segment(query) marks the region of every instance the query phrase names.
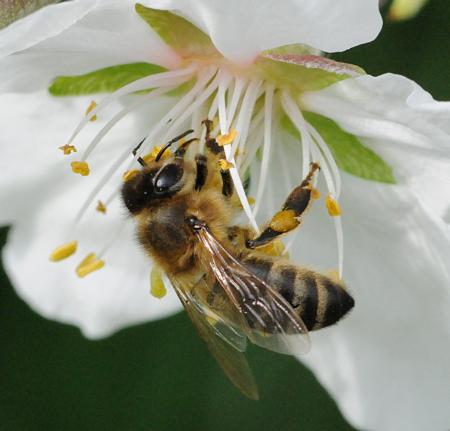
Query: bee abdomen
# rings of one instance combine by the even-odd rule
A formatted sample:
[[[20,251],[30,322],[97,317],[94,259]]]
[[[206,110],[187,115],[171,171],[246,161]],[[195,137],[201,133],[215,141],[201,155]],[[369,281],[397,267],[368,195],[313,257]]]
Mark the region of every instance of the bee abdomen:
[[[292,305],[305,324],[308,330],[313,330],[332,325],[342,318],[354,305],[353,299],[341,284],[322,274],[280,261],[275,261],[268,259],[251,257],[243,260],[248,269],[264,281]]]

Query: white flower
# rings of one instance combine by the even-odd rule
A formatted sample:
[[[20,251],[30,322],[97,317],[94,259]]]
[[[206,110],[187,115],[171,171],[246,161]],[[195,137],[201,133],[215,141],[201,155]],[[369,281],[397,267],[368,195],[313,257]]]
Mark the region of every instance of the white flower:
[[[313,351],[302,359],[330,391],[349,420],[357,427],[388,430],[446,429],[450,425],[448,356],[449,328],[450,178],[450,104],[437,102],[413,82],[396,75],[367,76],[358,68],[317,56],[318,51],[339,51],[373,39],[381,27],[376,0],[341,0],[337,9],[335,1],[285,1],[275,6],[273,1],[144,1],[145,6],[171,10],[200,27],[213,41],[174,15],[139,6],[136,14],[133,2],[77,0],[44,9],[0,32],[0,87],[7,93],[0,98],[2,129],[1,144],[0,223],[13,225],[3,257],[6,269],[20,295],[36,310],[47,317],[79,326],[85,335],[96,339],[131,324],[168,315],[181,307],[172,292],[161,302],[148,296],[149,263],[133,241],[133,226],[125,218],[116,197],[122,173],[132,161],[131,151],[143,137],[142,154],[150,150],[152,142],[164,142],[191,126],[201,136],[201,119],[218,116],[221,135],[235,128],[238,136],[227,149],[227,157],[240,168],[231,172],[251,223],[256,212],[262,221],[275,212],[288,192],[302,177],[313,159],[323,167],[319,188],[340,203],[344,216],[330,219],[323,202],[316,202],[294,241],[289,239],[292,260],[326,269],[338,264],[356,300],[355,311],[340,324],[312,335]],[[45,94],[48,85],[54,95],[118,88],[85,117],[70,140],[78,149],[70,161],[87,160],[92,172],[87,178],[71,176],[57,149],[67,138],[77,116],[87,108],[90,98],[58,98]],[[48,254],[56,244],[77,238],[80,256],[95,250],[107,265],[81,281],[75,277],[73,257],[57,264],[48,262]],[[251,166],[257,206],[250,209],[239,177]],[[107,203],[108,215],[94,213],[97,198]],[[103,68],[133,63],[86,76],[73,77]],[[150,62],[169,69],[158,74]],[[169,48],[141,18],[152,24]],[[96,114],[98,126],[87,121]],[[152,93],[132,94],[152,87]],[[343,238],[346,243],[346,258],[343,262]]]

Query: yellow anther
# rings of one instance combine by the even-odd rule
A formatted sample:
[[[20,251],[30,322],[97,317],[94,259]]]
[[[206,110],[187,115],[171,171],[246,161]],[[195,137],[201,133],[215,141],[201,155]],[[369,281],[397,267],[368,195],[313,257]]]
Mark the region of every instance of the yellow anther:
[[[87,116],[96,108],[97,104],[95,101],[91,101],[85,113],[86,117]],[[95,115],[91,117],[93,118],[88,119],[90,120],[88,121],[92,121],[92,122],[97,120],[97,115]]]
[[[249,196],[247,199],[249,204],[252,205],[254,205],[256,201],[255,200],[253,197]]]
[[[258,251],[267,254],[271,256],[281,256],[283,253],[285,248],[283,243],[279,240],[274,240],[266,245],[258,248]]]
[[[83,176],[85,176],[89,175],[90,171],[88,163],[83,161],[75,161],[71,163],[72,171]]]
[[[237,133],[236,129],[231,129],[228,134],[222,135],[218,135],[216,138],[216,142],[217,142],[219,146],[223,146],[229,144],[236,138],[237,134]]]
[[[50,261],[56,262],[64,259],[70,256],[76,252],[77,248],[77,241],[72,241],[70,242],[62,245],[53,250],[49,257]]]
[[[91,253],[86,256],[86,258],[76,267],[76,272],[79,277],[84,277],[92,272],[100,269],[104,267],[105,263],[103,260],[97,258],[95,253]]]
[[[147,154],[142,157],[143,159],[146,163],[150,163],[154,161],[161,150],[163,148],[159,146],[155,146],[150,153]],[[164,160],[168,158],[172,155],[172,153],[169,148],[167,149],[166,149],[161,157],[161,160]]]
[[[284,210],[277,213],[272,219],[269,226],[273,230],[277,232],[281,232],[282,233],[287,232],[293,229],[299,225],[299,222],[296,217],[295,211],[290,209],[291,210]]]
[[[57,147],[61,150],[62,150],[64,155],[69,155],[73,152],[77,152],[77,150],[75,146],[67,144],[64,145],[59,147]]]
[[[96,209],[97,211],[102,213],[105,214],[106,214],[107,208],[105,204],[101,201],[99,199]]]
[[[159,299],[163,298],[166,294],[167,290],[164,284],[162,277],[163,274],[160,268],[155,264],[154,264],[151,271],[150,280],[150,286],[151,284],[150,292],[152,296]]]
[[[140,171],[137,169],[132,169],[134,170],[129,170],[125,172],[124,173],[122,177],[124,182],[126,182],[130,180],[136,176]]]
[[[311,198],[315,200],[321,199],[320,198],[321,195],[319,190],[315,188],[311,188]]]
[[[341,210],[339,205],[337,201],[333,198],[331,194],[328,194],[326,198],[326,205],[329,215],[333,217],[342,215],[341,214]]]
[[[225,159],[220,159],[218,162],[219,166],[222,171],[226,171],[234,167],[234,164],[230,162]]]

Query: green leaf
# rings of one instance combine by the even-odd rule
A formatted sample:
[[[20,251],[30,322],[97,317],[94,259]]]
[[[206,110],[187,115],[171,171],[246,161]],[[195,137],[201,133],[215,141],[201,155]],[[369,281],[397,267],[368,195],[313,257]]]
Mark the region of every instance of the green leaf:
[[[363,70],[357,66],[332,60],[328,58],[314,55],[306,55],[291,53],[278,53],[267,53],[258,57],[255,64],[256,72],[260,74],[261,78],[275,82],[279,88],[288,88],[296,92],[313,91],[322,89],[339,81],[364,74]],[[285,49],[289,49],[288,45]]]
[[[166,69],[160,66],[154,64],[141,62],[142,63],[133,63],[114,66],[100,69],[83,75],[65,76],[56,77],[49,88],[50,95],[61,96],[84,95],[97,93],[112,92],[127,84],[143,77],[166,71]]]
[[[168,11],[149,8],[138,3],[135,7],[136,11],[146,22],[161,38],[165,42],[181,56],[185,58],[195,57],[198,58],[202,57],[221,56],[214,46],[210,38],[202,31],[187,20]]]
[[[303,112],[306,121],[314,127],[322,137],[329,147],[334,157],[338,167],[344,171],[361,178],[382,183],[395,184],[396,182],[390,166],[378,155],[374,151],[363,145],[357,137],[341,129],[339,125],[332,120],[328,118],[312,112]],[[294,137],[300,140],[300,134],[289,118],[285,115],[281,121],[282,127]]]

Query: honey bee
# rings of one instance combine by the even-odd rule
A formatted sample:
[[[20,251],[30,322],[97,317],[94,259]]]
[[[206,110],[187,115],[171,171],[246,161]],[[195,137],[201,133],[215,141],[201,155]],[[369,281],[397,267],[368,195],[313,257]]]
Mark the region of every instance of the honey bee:
[[[284,258],[270,253],[270,247],[282,235],[298,226],[312,199],[312,181],[319,164],[312,162],[309,174],[288,196],[280,212],[276,214],[257,236],[250,228],[233,224],[233,219],[240,209],[229,170],[220,168],[219,161],[225,159],[224,149],[211,134],[211,122],[206,119],[206,154],[197,154],[194,161],[184,157],[189,146],[196,138],[180,144],[174,153],[169,155],[169,147],[193,131],[188,131],[167,143],[152,160],[138,159],[143,168],[124,184],[122,190],[123,202],[136,221],[138,238],[147,253],[169,278],[187,313],[211,352],[230,380],[249,398],[258,399],[257,387],[244,353],[248,340],[258,345],[276,352],[288,354],[305,354],[309,348],[308,332],[334,324],[353,307],[354,301],[341,282],[335,278],[296,265]]]

